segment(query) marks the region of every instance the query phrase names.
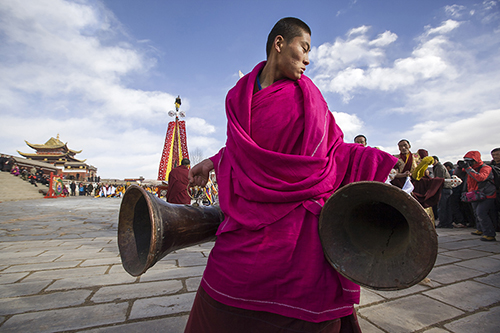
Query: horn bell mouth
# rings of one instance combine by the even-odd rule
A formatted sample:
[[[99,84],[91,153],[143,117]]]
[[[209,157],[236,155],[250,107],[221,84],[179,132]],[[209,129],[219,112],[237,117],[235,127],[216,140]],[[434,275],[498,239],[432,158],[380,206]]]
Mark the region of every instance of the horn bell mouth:
[[[131,276],[138,276],[144,273],[148,268],[154,264],[155,260],[151,254],[155,252],[155,240],[158,236],[156,235],[155,218],[156,214],[146,191],[138,186],[132,185],[127,190],[122,199],[119,215],[118,234],[118,244],[123,267]]]
[[[322,210],[319,221],[319,234],[326,258],[335,269],[346,278],[362,286],[377,290],[398,290],[408,288],[423,280],[433,268],[437,255],[437,235],[428,215],[419,203],[412,197],[397,187],[380,182],[364,181],[349,184],[336,191],[327,201]]]

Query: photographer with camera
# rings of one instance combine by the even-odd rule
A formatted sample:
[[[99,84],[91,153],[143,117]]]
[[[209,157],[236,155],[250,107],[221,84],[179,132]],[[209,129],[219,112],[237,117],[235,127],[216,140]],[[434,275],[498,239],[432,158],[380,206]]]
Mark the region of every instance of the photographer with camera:
[[[471,202],[475,214],[477,219],[477,230],[471,234],[482,236],[481,241],[495,241],[496,212],[495,208],[496,190],[493,180],[493,174],[490,166],[483,163],[480,152],[476,151],[470,151],[464,155],[464,160],[458,162],[458,166],[456,172],[458,176],[465,173],[467,174],[466,185],[466,191],[462,195],[462,201]]]

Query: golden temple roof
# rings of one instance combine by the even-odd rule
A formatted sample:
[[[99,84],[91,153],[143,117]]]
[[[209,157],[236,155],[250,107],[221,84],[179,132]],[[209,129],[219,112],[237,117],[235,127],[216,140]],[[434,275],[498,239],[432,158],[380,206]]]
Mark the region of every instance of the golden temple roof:
[[[59,134],[57,134],[57,138],[52,137],[44,144],[33,144],[25,140],[26,144],[33,149],[37,150],[54,149],[63,148],[68,151],[74,154],[78,154],[82,152],[82,150],[77,151],[75,150],[70,149],[67,147],[67,143],[63,143],[63,142],[59,140]]]
[[[87,160],[79,160],[70,155],[69,154],[68,152],[64,153],[64,152],[52,154],[34,153],[24,153],[18,150],[17,151],[20,155],[30,159],[34,158],[39,160],[47,158],[48,160],[52,160],[58,158],[66,157],[68,161],[73,162],[78,162],[83,163]]]

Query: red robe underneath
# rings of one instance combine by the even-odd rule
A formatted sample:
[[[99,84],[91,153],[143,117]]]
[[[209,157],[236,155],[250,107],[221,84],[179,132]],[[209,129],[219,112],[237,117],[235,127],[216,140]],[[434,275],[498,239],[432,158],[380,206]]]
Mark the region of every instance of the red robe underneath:
[[[188,183],[188,177],[189,169],[184,164],[173,169],[169,174],[167,195],[166,196],[166,201],[170,203],[179,204],[191,204],[191,199],[187,191]]]

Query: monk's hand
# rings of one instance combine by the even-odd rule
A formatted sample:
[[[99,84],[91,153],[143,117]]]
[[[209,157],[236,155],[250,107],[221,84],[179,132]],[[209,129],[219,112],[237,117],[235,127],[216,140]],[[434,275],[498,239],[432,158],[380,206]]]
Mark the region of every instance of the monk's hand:
[[[396,178],[401,178],[411,176],[411,172],[407,171],[402,173],[397,173],[395,177]]]
[[[188,176],[190,186],[200,186],[204,187],[208,181],[210,171],[214,169],[213,162],[209,159],[205,159],[190,169]]]

